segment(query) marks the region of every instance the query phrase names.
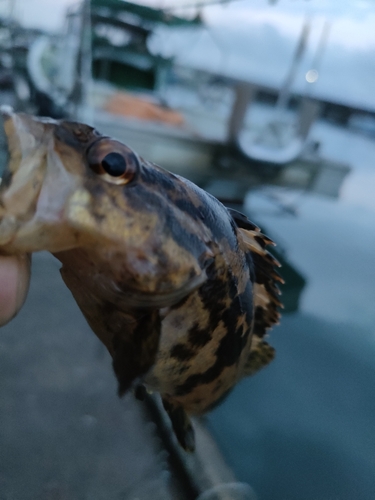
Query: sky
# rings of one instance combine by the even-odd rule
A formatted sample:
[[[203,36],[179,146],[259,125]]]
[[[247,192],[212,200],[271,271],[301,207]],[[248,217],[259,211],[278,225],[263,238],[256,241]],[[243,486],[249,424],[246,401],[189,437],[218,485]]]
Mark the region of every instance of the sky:
[[[309,19],[311,28],[307,51],[301,62],[294,84],[295,90],[306,90],[317,97],[328,98],[375,110],[375,4],[375,0],[279,0],[271,5],[267,0],[236,0],[226,5],[214,5],[200,10],[205,22],[205,29],[186,33],[160,32],[153,42],[166,55],[175,56],[180,63],[240,78],[277,86],[281,85],[287,75],[303,24]],[[77,0],[16,0],[15,14],[23,24],[54,31],[62,28],[65,9]],[[319,79],[314,83],[308,84],[305,77],[308,70],[312,69],[315,51],[325,22],[330,24],[328,40],[318,68]],[[191,5],[195,0],[144,0],[151,6]],[[6,8],[7,0],[0,0],[0,12]],[[180,12],[195,13],[191,8]]]

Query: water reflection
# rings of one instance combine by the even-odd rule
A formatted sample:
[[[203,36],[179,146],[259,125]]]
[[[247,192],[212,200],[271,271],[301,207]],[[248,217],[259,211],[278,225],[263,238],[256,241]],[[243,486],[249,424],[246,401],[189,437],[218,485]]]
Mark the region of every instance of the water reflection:
[[[373,393],[375,381],[375,315],[373,306],[375,297],[375,211],[371,194],[372,162],[375,152],[375,142],[320,122],[315,129],[316,138],[326,133],[325,150],[330,155],[353,160],[353,169],[341,189],[342,196],[335,199],[299,191],[276,188],[263,188],[248,195],[246,206],[249,215],[277,241],[281,244],[288,262],[305,280],[297,309],[291,314],[284,314],[280,326],[270,334],[270,343],[276,347],[276,359],[268,368],[251,379],[244,380],[229,396],[227,400],[208,417],[208,423],[235,469],[239,479],[251,483],[261,500],[289,500],[352,499],[369,500],[375,497],[375,433],[373,423],[375,408]],[[287,212],[280,207],[280,200],[288,207]],[[288,288],[284,296],[288,301]]]
[[[326,321],[310,315],[298,313],[292,316],[284,316],[281,326],[273,332],[272,341],[277,350],[276,360],[268,368],[252,379],[245,380],[235,389],[226,402],[209,417],[209,423],[241,480],[245,480],[251,483],[261,499],[308,500],[332,498],[369,500],[375,493],[375,486],[373,481],[375,464],[374,457],[375,437],[372,424],[375,407],[373,392],[375,369],[372,362],[374,350],[370,351],[363,340],[353,348],[347,342],[356,331],[356,338],[365,338],[365,332],[353,323],[348,325]]]

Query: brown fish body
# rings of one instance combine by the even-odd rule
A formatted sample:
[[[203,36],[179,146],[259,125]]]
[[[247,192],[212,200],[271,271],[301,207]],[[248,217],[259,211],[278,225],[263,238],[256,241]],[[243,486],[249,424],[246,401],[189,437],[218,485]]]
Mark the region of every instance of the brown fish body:
[[[92,128],[81,124],[38,119],[8,112],[5,121],[11,160],[0,191],[0,252],[15,253],[49,250],[62,262],[62,276],[91,327],[112,355],[121,395],[136,382],[160,393],[181,444],[188,449],[193,448],[190,425],[184,411],[195,414],[203,413],[218,400],[245,374],[255,371],[272,359],[272,349],[262,340],[267,328],[278,321],[275,261],[264,248],[270,241],[260,233],[259,229],[238,212],[228,210],[214,198],[190,182],[140,158],[129,148],[116,141],[102,136]]]

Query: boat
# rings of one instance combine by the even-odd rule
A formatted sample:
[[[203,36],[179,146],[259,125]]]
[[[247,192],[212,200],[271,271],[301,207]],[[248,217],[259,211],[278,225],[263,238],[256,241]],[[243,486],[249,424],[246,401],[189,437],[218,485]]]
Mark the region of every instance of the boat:
[[[187,175],[197,182],[201,182],[211,163],[216,142],[201,138],[199,133],[186,123],[182,114],[166,106],[160,96],[173,60],[151,52],[148,47],[148,41],[156,25],[161,24],[168,26],[196,26],[202,22],[197,18],[188,20],[168,14],[162,10],[143,6],[120,0],[88,0],[67,12],[66,32],[61,37],[42,36],[31,47],[28,60],[28,70],[37,94],[38,114],[60,117],[67,116],[90,124],[102,132],[117,138],[137,150],[141,155],[182,175]]]

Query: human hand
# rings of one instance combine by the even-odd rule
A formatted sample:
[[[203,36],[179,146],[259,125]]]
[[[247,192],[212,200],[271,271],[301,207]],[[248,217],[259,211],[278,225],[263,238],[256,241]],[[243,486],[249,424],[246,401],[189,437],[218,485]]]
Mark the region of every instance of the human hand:
[[[9,322],[18,312],[24,303],[28,291],[30,276],[30,269],[31,259],[29,255],[24,254],[9,256],[0,255],[0,327]]]

